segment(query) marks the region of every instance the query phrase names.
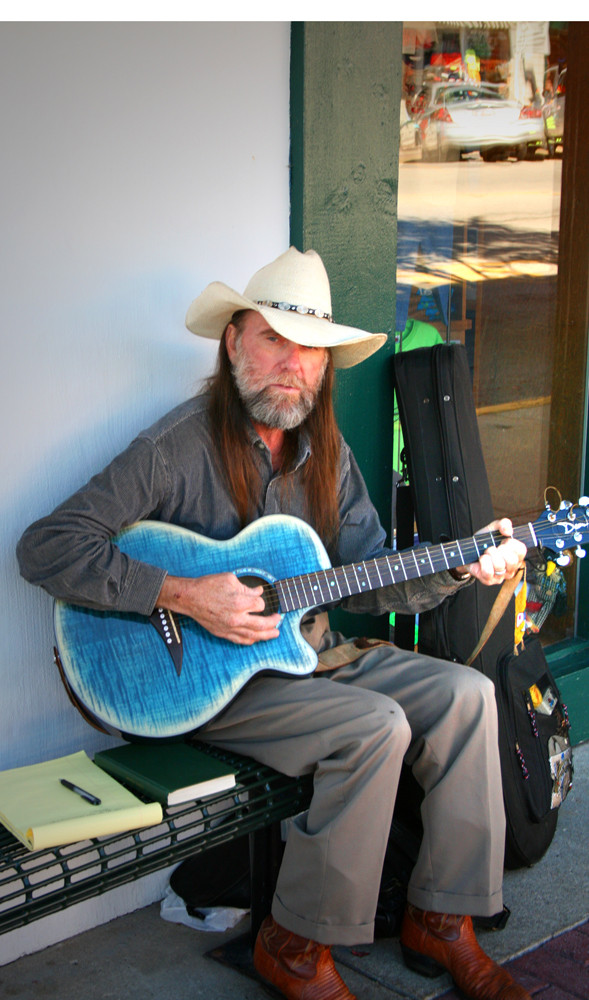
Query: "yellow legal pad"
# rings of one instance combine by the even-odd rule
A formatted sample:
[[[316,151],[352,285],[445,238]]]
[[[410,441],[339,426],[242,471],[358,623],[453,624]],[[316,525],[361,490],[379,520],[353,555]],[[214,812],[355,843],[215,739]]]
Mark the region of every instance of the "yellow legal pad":
[[[161,805],[155,802],[145,803],[91,761],[83,750],[70,755],[40,763],[0,772],[0,822],[31,850],[40,850],[153,825],[160,823],[163,815]],[[100,805],[92,805],[79,795],[60,784],[62,777],[100,799]]]

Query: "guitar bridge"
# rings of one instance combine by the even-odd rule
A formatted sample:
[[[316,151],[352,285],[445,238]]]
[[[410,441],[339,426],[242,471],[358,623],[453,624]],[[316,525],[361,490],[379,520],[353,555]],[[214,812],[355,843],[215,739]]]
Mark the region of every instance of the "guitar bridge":
[[[174,665],[178,678],[181,674],[183,654],[183,649],[182,636],[179,622],[171,610],[157,607],[153,612],[149,620],[165,643]]]

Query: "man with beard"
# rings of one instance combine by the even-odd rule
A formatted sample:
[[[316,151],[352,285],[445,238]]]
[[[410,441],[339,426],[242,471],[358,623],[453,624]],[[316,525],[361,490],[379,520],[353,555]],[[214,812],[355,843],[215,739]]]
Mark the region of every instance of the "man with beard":
[[[372,940],[380,877],[402,762],[407,761],[423,791],[423,842],[409,885],[401,942],[406,963],[428,976],[447,969],[462,992],[474,1000],[529,1000],[529,994],[482,951],[474,936],[470,914],[490,916],[501,910],[504,828],[493,684],[474,670],[379,644],[367,649],[330,630],[325,608],[304,617],[300,630],[320,656],[320,668],[308,677],[257,675],[199,734],[206,740],[250,756],[288,775],[314,774],[314,792],[308,812],[292,821],[271,909],[255,942],[254,963],[261,977],[291,1000],[354,1000],[332,963],[331,944],[362,944]],[[331,398],[334,368],[354,366],[379,348],[386,338],[333,322],[329,282],[318,254],[291,249],[253,276],[243,295],[216,281],[189,308],[186,326],[196,334],[220,340],[217,369],[203,393],[181,405],[141,435],[82,490],[25,532],[17,550],[23,575],[58,598],[92,607],[148,615],[158,606],[190,616],[212,634],[236,644],[272,643],[280,635],[281,615],[266,613],[261,587],[247,587],[232,572],[181,578],[123,555],[111,539],[126,525],[147,517],[173,522],[217,540],[230,539],[245,525],[267,514],[292,514],[310,523],[323,541],[335,566],[387,554],[384,533],[351,452],[337,429]],[[417,611],[431,608],[474,578],[489,585],[514,576],[525,554],[525,547],[511,538],[511,523],[505,519],[491,525],[506,537],[471,565],[350,597],[343,604],[353,611]]]

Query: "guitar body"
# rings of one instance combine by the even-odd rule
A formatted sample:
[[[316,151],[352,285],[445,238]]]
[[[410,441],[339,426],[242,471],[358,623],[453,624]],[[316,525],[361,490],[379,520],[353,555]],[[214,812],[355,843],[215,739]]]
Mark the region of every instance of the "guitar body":
[[[279,638],[245,647],[215,637],[187,617],[173,615],[181,640],[181,665],[173,660],[164,637],[145,616],[98,611],[56,601],[54,619],[56,640],[66,681],[78,702],[104,727],[133,737],[168,738],[191,732],[212,719],[227,705],[251,678],[263,671],[301,677],[312,673],[317,664],[316,654],[300,634],[300,622],[306,608],[284,615]],[[131,557],[166,569],[172,575],[194,577],[227,571],[269,582],[330,567],[329,558],[318,536],[305,522],[285,515],[272,515],[254,522],[229,541],[214,541],[177,526],[154,521],[142,521],[119,533],[114,542]]]

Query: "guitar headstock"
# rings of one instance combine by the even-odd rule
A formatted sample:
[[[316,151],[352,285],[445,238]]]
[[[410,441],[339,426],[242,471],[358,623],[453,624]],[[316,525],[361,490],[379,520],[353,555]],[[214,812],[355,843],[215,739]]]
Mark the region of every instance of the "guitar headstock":
[[[581,547],[589,542],[589,497],[581,497],[576,505],[568,501],[561,501],[558,509],[554,510],[546,503],[546,509],[533,525],[538,542],[556,555],[556,562],[561,565],[567,565],[570,561],[567,551],[574,548],[576,555],[580,558],[585,557],[585,550]]]

